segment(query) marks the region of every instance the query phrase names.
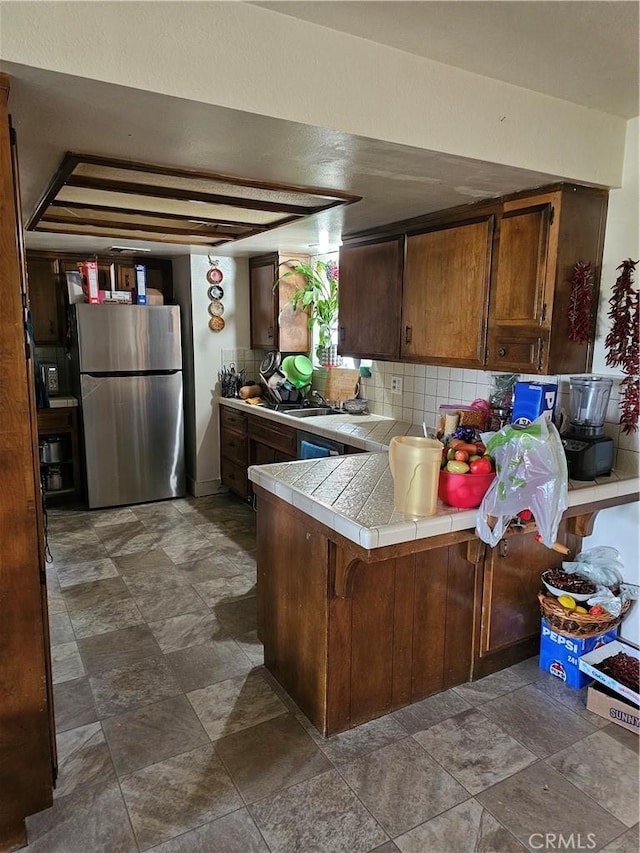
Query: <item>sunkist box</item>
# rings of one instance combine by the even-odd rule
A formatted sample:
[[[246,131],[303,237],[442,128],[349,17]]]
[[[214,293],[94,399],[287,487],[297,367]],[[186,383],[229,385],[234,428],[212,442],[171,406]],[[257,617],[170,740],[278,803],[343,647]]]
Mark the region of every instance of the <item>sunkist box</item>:
[[[640,735],[640,711],[638,706],[626,701],[604,686],[595,682],[588,688],[587,699],[587,709],[620,726]]]
[[[511,422],[518,425],[527,425],[543,414],[551,421],[554,415],[557,393],[557,384],[528,382],[516,382],[514,388],[514,401]]]
[[[559,678],[572,688],[580,689],[590,682],[591,678],[579,670],[579,657],[589,652],[616,639],[617,628],[613,628],[608,632],[599,636],[586,639],[580,639],[566,636],[555,631],[543,617],[541,624],[541,635],[539,664],[540,668]]]

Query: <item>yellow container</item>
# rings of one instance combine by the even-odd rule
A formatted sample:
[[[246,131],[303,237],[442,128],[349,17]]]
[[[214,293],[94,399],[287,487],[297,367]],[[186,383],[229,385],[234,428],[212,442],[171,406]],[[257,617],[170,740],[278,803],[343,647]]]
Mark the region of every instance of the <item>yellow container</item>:
[[[389,463],[394,482],[394,504],[397,511],[414,516],[432,516],[436,510],[440,467],[442,456],[443,444],[437,440],[418,436],[396,436],[391,439],[389,450]]]

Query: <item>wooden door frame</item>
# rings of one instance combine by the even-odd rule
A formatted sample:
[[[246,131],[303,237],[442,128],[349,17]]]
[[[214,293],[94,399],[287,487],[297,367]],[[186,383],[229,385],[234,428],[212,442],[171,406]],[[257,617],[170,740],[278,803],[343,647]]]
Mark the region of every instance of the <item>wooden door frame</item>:
[[[0,789],[3,798],[0,810],[0,851],[12,851],[26,844],[24,817],[51,805],[54,767],[52,736],[50,660],[44,577],[43,522],[37,446],[36,412],[33,373],[33,348],[27,336],[26,313],[28,307],[16,169],[8,114],[9,76],[0,72],[0,317],[0,344],[2,408],[0,419],[0,461],[3,485],[0,496]]]

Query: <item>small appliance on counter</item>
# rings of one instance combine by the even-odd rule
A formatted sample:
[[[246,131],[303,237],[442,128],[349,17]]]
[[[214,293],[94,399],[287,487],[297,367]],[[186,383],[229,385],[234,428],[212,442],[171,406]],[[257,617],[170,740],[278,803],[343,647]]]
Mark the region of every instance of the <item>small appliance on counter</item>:
[[[49,397],[59,393],[59,379],[58,368],[55,363],[45,362],[41,362],[40,366],[42,381]]]
[[[611,472],[613,461],[613,440],[604,434],[604,422],[612,385],[612,378],[593,376],[570,376],[570,428],[562,438],[567,461],[569,478],[581,481],[592,480],[600,476],[608,476]]]

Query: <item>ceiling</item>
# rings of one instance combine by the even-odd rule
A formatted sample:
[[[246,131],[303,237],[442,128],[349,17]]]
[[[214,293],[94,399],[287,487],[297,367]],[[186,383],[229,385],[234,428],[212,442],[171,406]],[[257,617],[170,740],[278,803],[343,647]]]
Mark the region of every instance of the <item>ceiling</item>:
[[[372,2],[321,0],[270,2],[252,4],[287,15],[522,87],[626,118],[636,117],[639,112],[638,24],[640,4],[636,0],[606,1],[590,0],[496,0],[489,2],[474,0],[429,0],[425,2]]]
[[[29,220],[67,151],[183,169],[207,170],[256,181],[328,188],[362,197],[362,201],[338,207],[213,249],[215,255],[238,256],[274,250],[316,253],[338,245],[341,235],[482,198],[518,191],[558,180],[558,176],[472,160],[143,91],[4,62],[1,68],[11,76],[10,106],[18,136],[24,221]],[[602,110],[603,103],[623,117],[638,113],[638,4],[634,2],[464,2],[326,2],[267,2],[258,5],[450,64]],[[154,255],[206,254],[208,248],[128,239],[29,232],[25,233],[27,248],[104,254],[114,244],[150,250]],[[590,49],[592,33],[598,32],[598,51]]]

